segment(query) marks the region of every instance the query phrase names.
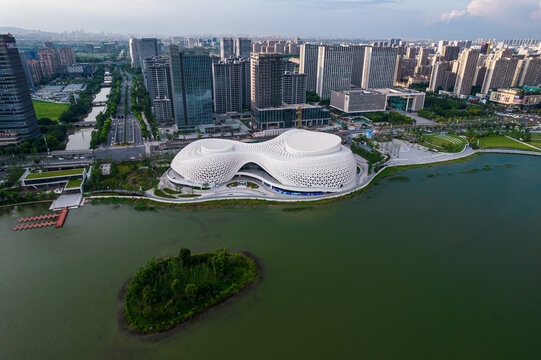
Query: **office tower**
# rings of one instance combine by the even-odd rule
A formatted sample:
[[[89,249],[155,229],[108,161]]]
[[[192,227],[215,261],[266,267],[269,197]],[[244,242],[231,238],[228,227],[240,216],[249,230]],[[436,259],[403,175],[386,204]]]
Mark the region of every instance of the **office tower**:
[[[170,62],[168,56],[157,56],[145,59],[146,66],[148,90],[152,108],[159,126],[168,126],[173,125],[174,116],[172,98],[172,92],[170,66]]]
[[[234,55],[234,43],[232,38],[230,37],[223,37],[221,38],[220,39],[220,53],[221,59],[226,59]]]
[[[482,87],[481,93],[488,94],[489,89],[506,88],[511,87],[515,73],[516,67],[517,67],[518,59],[508,58],[497,58],[487,61],[486,73]]]
[[[518,61],[517,67],[513,78],[512,85],[513,87],[532,86],[536,86],[541,84],[541,58],[527,58]]]
[[[132,37],[130,37],[129,42],[129,47],[131,62],[131,66],[135,68],[141,68],[140,57],[141,59],[140,52],[140,40]]]
[[[349,89],[351,84],[355,47],[327,45],[326,46],[319,46],[316,90],[317,94],[323,99],[329,98],[332,90],[339,91]]]
[[[453,65],[456,61],[438,61],[433,65],[429,86],[429,91],[436,92],[440,90],[449,91],[453,91],[456,78],[456,73],[453,72]]]
[[[176,124],[178,129],[193,129],[201,125],[209,124],[213,124],[212,109],[212,77],[211,60],[208,51],[201,48],[185,49],[181,51],[176,45],[169,45],[169,52],[172,88],[173,106],[173,111]]]
[[[466,95],[470,95],[473,83],[473,79],[479,55],[480,54],[479,49],[466,49],[460,54],[458,62],[459,62],[454,90],[456,94]]]
[[[307,90],[312,92],[316,91],[317,76],[318,62],[318,53],[319,45],[311,44],[302,44],[300,47],[300,73],[306,74],[307,78]]]
[[[303,74],[295,72],[288,72],[283,73],[282,80],[282,102],[286,104],[302,104],[306,103],[306,81],[307,79],[306,74]]]
[[[140,39],[140,63],[144,68],[144,60],[160,54],[160,47],[158,44],[158,40],[155,38],[144,38]]]
[[[171,42],[172,44],[178,46],[180,50],[181,49],[185,48],[185,37],[173,36],[171,40]]]
[[[144,65],[144,60],[151,57],[159,55],[159,51],[158,40],[155,38],[146,38],[138,39],[131,37],[129,41],[130,54],[132,67],[138,68],[142,68]]]
[[[351,85],[361,87],[362,85],[363,74],[364,66],[365,53],[367,46],[352,45],[353,51],[353,61],[352,66]]]
[[[251,105],[252,109],[259,108],[276,107],[280,107],[282,103],[282,81],[283,67],[282,56],[278,54],[251,53]]]
[[[444,45],[445,46],[449,44],[450,43],[446,40],[440,40],[438,44],[438,48],[437,52],[440,54],[444,53],[443,52]]]
[[[18,134],[24,140],[37,137],[40,133],[37,120],[29,90],[27,81],[15,39],[11,34],[0,34],[0,82],[1,86],[0,97],[0,133],[7,134]]]
[[[25,54],[23,51],[19,51],[19,54],[21,62],[25,76],[28,88],[31,92],[33,90],[34,86],[33,78],[28,65]]]
[[[60,63],[63,68],[65,68],[69,65],[72,65],[76,63],[75,57],[74,53],[73,48],[59,48],[58,51],[59,53]]]
[[[249,59],[252,48],[252,44],[251,39],[247,38],[236,38],[234,43],[235,47],[235,56],[245,58]]]
[[[411,59],[415,59],[415,58],[417,54],[417,50],[419,50],[415,47],[410,46],[410,47],[407,48],[406,53],[406,58]]]
[[[418,60],[417,66],[421,67],[422,66],[429,65],[429,58],[428,60],[429,54],[429,49],[425,47],[421,47],[419,51]]]
[[[245,108],[250,107],[250,60],[243,58],[231,58],[214,63],[212,68],[213,76],[213,90],[214,106],[215,112],[220,114],[230,112],[241,112]]]
[[[365,50],[364,67],[363,72],[362,87],[366,89],[381,88],[389,88],[393,87],[397,56],[397,50],[393,48],[383,47],[367,47]]]
[[[442,58],[442,60],[446,61],[450,61],[457,60],[459,56],[460,52],[460,48],[457,46],[452,46],[448,45],[443,47]]]

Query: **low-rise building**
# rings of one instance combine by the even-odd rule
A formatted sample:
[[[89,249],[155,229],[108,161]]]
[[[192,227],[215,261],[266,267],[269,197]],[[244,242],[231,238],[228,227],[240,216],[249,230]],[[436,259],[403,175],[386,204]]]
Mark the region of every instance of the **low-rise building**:
[[[253,112],[254,116],[254,126],[260,130],[291,128],[300,126],[303,127],[316,127],[328,125],[330,120],[330,112],[321,106],[306,104],[300,104],[296,105],[285,105],[281,107],[259,108],[255,108]]]
[[[492,91],[489,95],[489,101],[495,103],[513,108],[523,108],[532,107],[541,104],[541,88],[536,88],[528,87],[530,88],[516,89],[499,89]]]
[[[339,91],[331,91],[331,101],[330,106],[345,113],[356,113],[380,111],[384,111],[390,108],[405,111],[418,111],[424,107],[425,93],[403,88],[395,88],[391,89],[354,89]]]

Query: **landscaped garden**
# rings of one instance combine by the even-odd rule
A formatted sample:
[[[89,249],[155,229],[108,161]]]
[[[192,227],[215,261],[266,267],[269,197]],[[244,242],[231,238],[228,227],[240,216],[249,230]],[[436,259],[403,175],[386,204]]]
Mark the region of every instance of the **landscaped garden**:
[[[442,97],[430,94],[427,94],[425,100],[424,109],[418,111],[418,115],[424,118],[436,121],[455,121],[459,119],[473,119],[485,117],[490,115],[485,109],[484,105],[471,104],[461,100]]]
[[[258,278],[258,270],[254,260],[240,253],[229,253],[224,249],[219,249],[215,252],[192,255],[188,249],[181,249],[178,256],[171,257],[158,261],[151,258],[146,265],[139,269],[134,275],[127,286],[124,303],[125,316],[131,330],[140,333],[149,333],[163,331],[171,328],[177,324],[187,320],[240,291]]]
[[[466,140],[458,136],[449,134],[444,135],[438,134],[426,134],[422,136],[423,141],[422,145],[439,151],[446,152],[454,153],[459,152],[463,150],[467,144]]]

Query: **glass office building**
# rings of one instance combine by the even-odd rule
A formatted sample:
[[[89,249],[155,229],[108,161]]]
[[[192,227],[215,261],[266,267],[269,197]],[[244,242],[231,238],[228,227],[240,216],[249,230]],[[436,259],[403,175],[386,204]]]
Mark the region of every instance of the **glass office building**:
[[[180,50],[176,45],[169,46],[169,54],[171,62],[171,72],[173,104],[175,121],[179,129],[193,129],[201,125],[213,124],[212,107],[212,72],[211,59],[207,50],[197,48]]]
[[[0,34],[0,133],[5,134],[18,134],[24,140],[37,137],[40,133],[36,116],[32,102],[24,69],[14,37],[9,34]]]

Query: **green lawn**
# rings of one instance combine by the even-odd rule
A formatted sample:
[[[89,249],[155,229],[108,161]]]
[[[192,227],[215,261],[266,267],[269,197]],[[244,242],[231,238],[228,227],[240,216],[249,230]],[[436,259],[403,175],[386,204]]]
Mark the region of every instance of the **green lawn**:
[[[480,149],[502,148],[507,149],[512,149],[532,151],[538,151],[533,148],[529,146],[523,144],[518,141],[508,138],[504,136],[489,136],[487,137],[483,137],[479,138],[479,142],[478,145]]]
[[[33,100],[33,103],[36,114],[37,119],[44,118],[49,118],[54,121],[58,121],[60,115],[68,109],[70,105],[68,104],[61,104],[45,102],[43,101]]]
[[[28,180],[33,179],[37,179],[53,177],[67,176],[74,175],[82,175],[84,171],[84,169],[75,169],[71,170],[59,171],[46,172],[29,174],[24,178]]]
[[[79,188],[81,186],[82,182],[82,180],[78,179],[71,179],[66,186],[67,189],[75,188]]]
[[[458,136],[454,135],[427,134],[423,136],[424,143],[422,145],[435,149],[439,151],[448,152],[459,152],[463,150],[466,145],[466,140]]]
[[[537,147],[541,147],[541,133],[532,133],[531,136],[531,140],[527,142],[530,144]]]

